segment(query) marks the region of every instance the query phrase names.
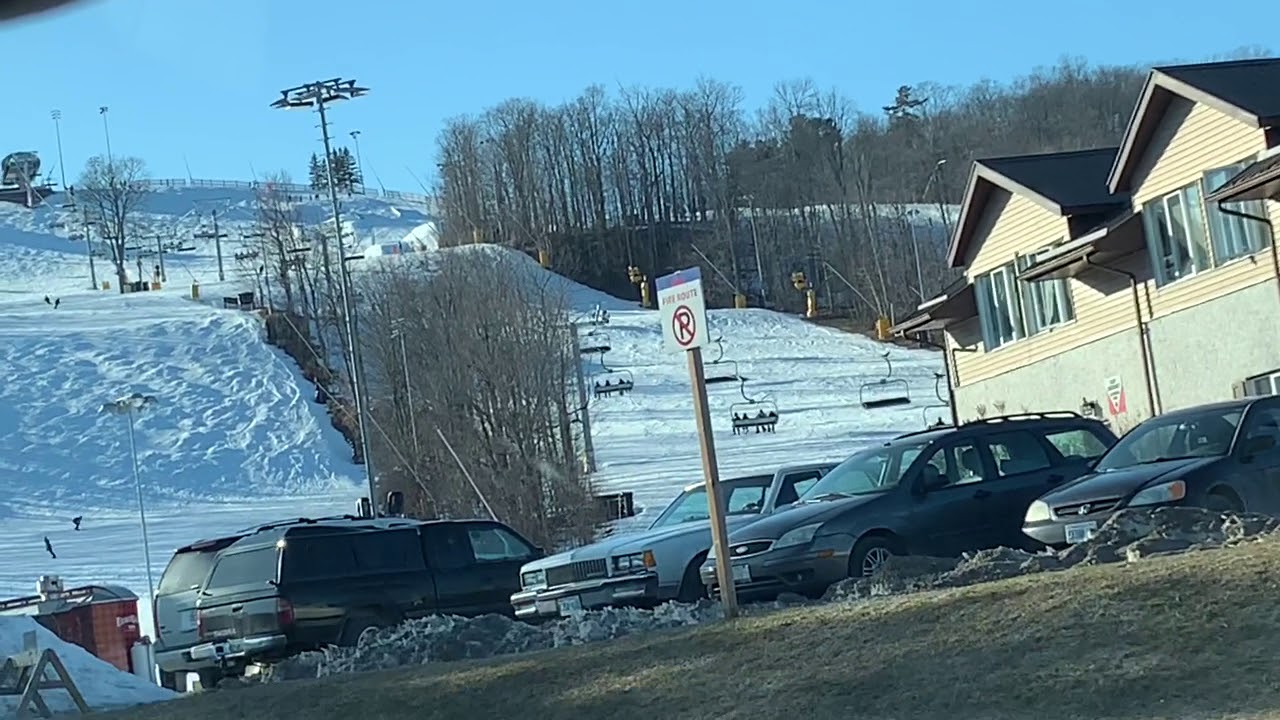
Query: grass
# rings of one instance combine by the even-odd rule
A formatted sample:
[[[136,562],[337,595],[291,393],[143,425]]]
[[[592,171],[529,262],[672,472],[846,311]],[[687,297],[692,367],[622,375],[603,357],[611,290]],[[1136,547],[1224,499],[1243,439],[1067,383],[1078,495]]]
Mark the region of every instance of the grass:
[[[867,718],[930,720],[1230,718],[1280,718],[1280,541],[1269,540],[1240,547],[1120,565],[1083,568],[965,588],[858,603],[793,609],[727,623],[484,662],[459,663],[230,690],[99,716],[113,720],[307,719],[312,720],[411,718],[666,720],[676,718],[756,719]]]

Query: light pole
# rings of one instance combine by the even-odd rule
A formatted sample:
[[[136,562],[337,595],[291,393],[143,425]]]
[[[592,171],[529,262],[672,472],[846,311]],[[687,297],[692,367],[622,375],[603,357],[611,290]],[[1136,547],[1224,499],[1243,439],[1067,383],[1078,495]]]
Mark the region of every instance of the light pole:
[[[363,177],[363,164],[359,138],[361,131],[357,129],[350,132],[349,134],[353,139],[355,146],[357,158],[357,177],[363,193],[364,186]]]
[[[913,250],[918,287],[917,288],[920,299],[922,303],[926,300],[923,281],[922,270],[919,248],[914,220],[920,213],[918,209],[913,208],[907,212],[908,217],[907,221]]]
[[[104,105],[99,107],[99,112],[103,119],[104,135],[105,136],[109,171],[113,166],[113,159],[107,114],[110,108]]]
[[[152,574],[148,532],[135,435],[135,414],[144,408],[158,402],[154,396],[136,393],[105,403],[101,407],[101,412],[128,417],[128,433],[140,522],[148,588],[148,599],[154,606],[155,596],[155,587]]]
[[[65,163],[63,155],[63,149],[60,131],[61,110],[55,109],[51,111],[51,116],[54,122],[57,142],[57,146],[62,189],[64,193],[68,192],[66,181],[65,168]]]
[[[357,86],[354,80],[333,79],[313,82],[280,91],[282,96],[271,104],[271,108],[282,109],[315,108],[320,118],[329,193],[332,206],[335,237],[339,256],[341,300],[346,322],[348,348],[352,363],[351,380],[371,507],[377,516],[377,497],[375,476],[371,457],[369,452],[367,407],[361,369],[360,345],[356,336],[356,315],[352,307],[350,286],[343,240],[339,200],[333,172],[331,142],[327,123],[326,104],[367,95],[368,88]],[[322,233],[322,247],[326,276],[330,271],[330,254]]]

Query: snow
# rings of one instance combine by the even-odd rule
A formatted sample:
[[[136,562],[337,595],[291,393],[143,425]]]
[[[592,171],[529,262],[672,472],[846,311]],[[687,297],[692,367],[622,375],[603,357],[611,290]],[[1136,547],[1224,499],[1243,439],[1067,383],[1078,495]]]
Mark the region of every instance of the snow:
[[[219,308],[219,296],[254,288],[251,274],[232,259],[253,227],[252,193],[242,188],[166,188],[151,198],[141,224],[168,238],[210,229],[210,210],[217,210],[228,280],[219,283],[213,242],[197,240],[194,251],[164,255],[168,281],[162,291],[125,295],[91,290],[84,241],[68,237],[78,221],[56,204],[33,210],[0,204],[0,421],[0,598],[29,593],[41,574],[58,574],[69,587],[91,583],[123,584],[145,599],[147,588],[131,462],[128,418],[100,413],[101,403],[138,391],[158,398],[136,418],[136,436],[155,580],[177,546],[273,519],[348,513],[361,493],[363,474],[290,358],[264,343],[260,321],[250,314]],[[722,476],[772,469],[786,463],[841,459],[865,444],[924,426],[941,363],[938,353],[901,349],[767,310],[711,310],[712,336],[724,338],[724,361],[737,361],[747,385],[713,385],[708,392]],[[630,395],[591,400],[589,408],[598,468],[597,492],[632,491],[643,514],[628,523],[645,523],[685,485],[702,477],[686,359],[663,350],[657,313],[551,275],[528,256],[491,245],[435,250],[436,227],[424,208],[386,199],[344,199],[343,218],[356,239],[354,250],[399,243],[427,252],[373,257],[351,269],[453,253],[481,253],[511,267],[527,281],[564,293],[579,320],[598,306],[610,312],[608,366],[633,372],[636,388]],[[859,386],[883,376],[886,349],[914,399],[908,407],[867,411],[858,404]],[[743,394],[773,400],[781,416],[776,433],[732,434],[728,416]],[[311,200],[300,207],[309,223],[329,218],[327,204]],[[151,633],[151,610],[144,599],[139,607],[144,633]],[[601,360],[583,357],[588,388]],[[189,299],[192,281],[201,284],[202,303]],[[99,260],[98,277],[113,281],[107,262]],[[42,544],[47,536],[58,557],[50,559]],[[62,301],[56,310],[43,302],[45,294]],[[719,356],[713,346],[705,351],[708,364]],[[84,516],[79,532],[69,520]]]
[[[163,689],[143,678],[120,670],[76,645],[65,642],[29,617],[0,617],[0,659],[23,651],[23,635],[35,630],[39,649],[53,649],[63,663],[69,675],[92,710],[168,700],[176,696],[173,692]],[[46,690],[40,694],[54,713],[71,712],[77,710],[68,693],[62,690]],[[17,707],[18,697],[0,697],[0,716],[10,715]]]

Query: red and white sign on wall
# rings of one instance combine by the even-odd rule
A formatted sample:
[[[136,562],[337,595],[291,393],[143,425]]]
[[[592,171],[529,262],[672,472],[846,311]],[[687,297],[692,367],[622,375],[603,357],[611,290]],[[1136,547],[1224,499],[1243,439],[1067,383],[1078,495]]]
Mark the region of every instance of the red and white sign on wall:
[[[1120,376],[1113,376],[1106,379],[1105,384],[1105,389],[1108,400],[1108,408],[1109,414],[1113,417],[1127,413],[1127,399],[1124,386]]]

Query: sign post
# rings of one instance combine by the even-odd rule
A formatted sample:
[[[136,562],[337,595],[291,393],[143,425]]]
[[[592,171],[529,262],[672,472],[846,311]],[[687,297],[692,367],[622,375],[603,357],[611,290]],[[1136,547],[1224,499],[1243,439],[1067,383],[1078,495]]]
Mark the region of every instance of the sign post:
[[[728,551],[727,529],[719,489],[718,467],[712,431],[701,349],[710,342],[706,316],[706,309],[699,268],[695,267],[657,278],[655,282],[666,350],[686,353],[693,394],[694,405],[713,540],[718,582],[726,617],[731,618],[737,616],[737,598]]]

